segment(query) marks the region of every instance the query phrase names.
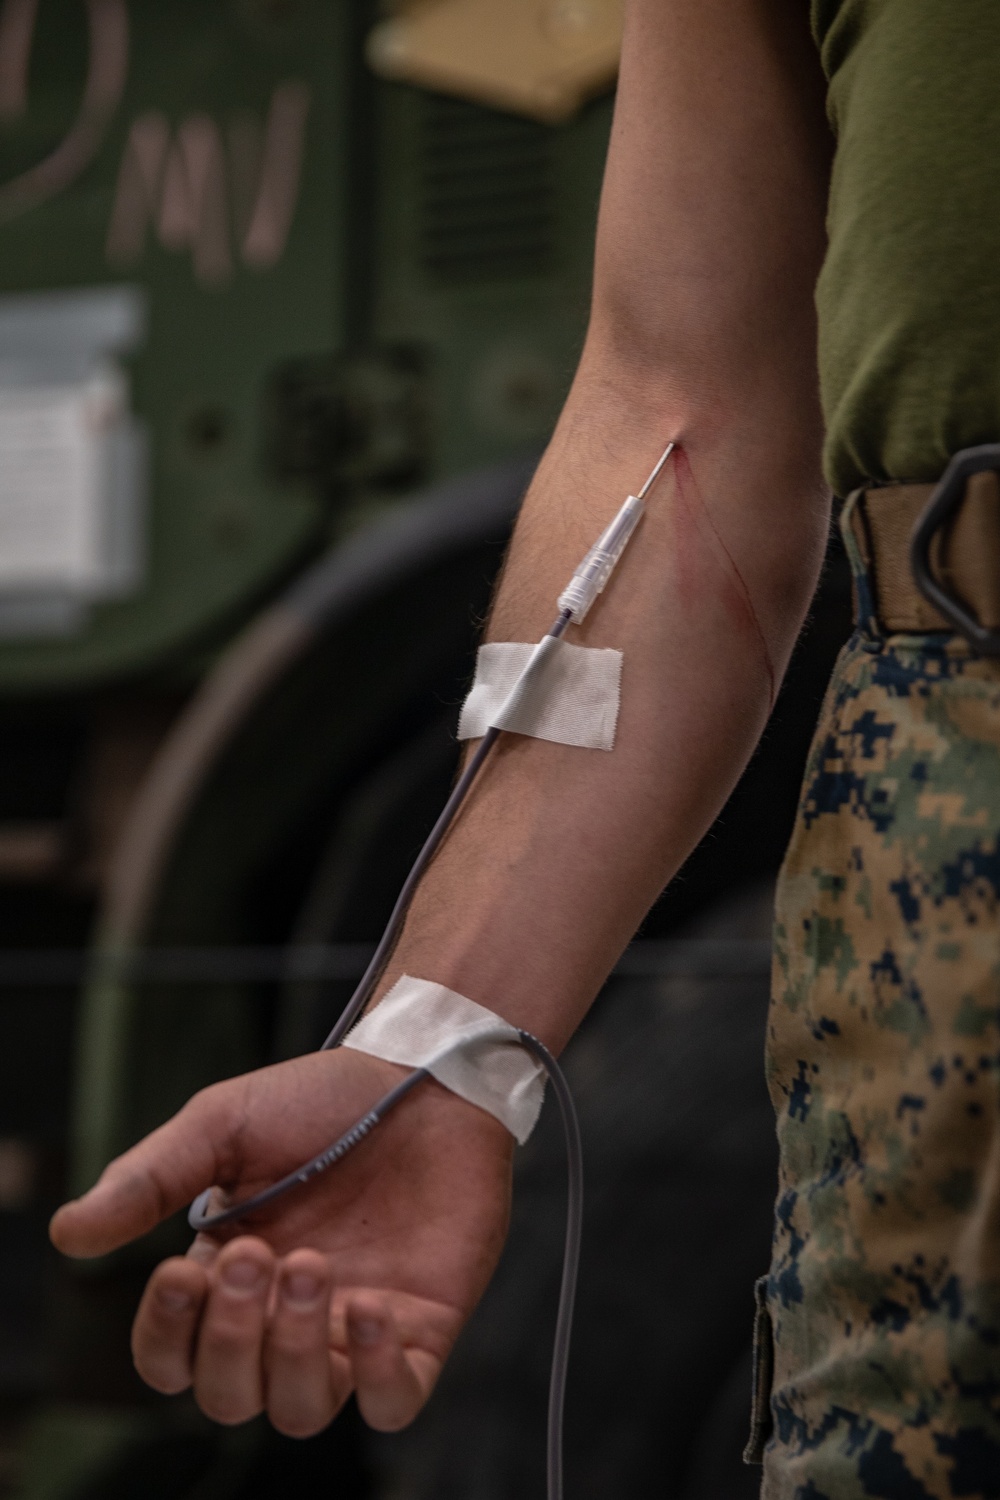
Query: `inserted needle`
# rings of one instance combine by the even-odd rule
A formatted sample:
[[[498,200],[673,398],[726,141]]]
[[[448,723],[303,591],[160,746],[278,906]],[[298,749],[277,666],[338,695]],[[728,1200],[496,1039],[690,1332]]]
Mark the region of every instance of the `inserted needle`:
[[[676,447],[675,441],[671,439],[649,476],[637,494],[635,498],[643,500],[659,476],[667,460]]]

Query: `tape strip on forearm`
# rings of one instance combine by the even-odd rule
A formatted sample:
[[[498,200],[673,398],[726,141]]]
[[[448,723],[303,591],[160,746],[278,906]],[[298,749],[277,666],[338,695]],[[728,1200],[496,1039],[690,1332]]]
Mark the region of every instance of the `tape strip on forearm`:
[[[526,643],[487,643],[479,649],[474,683],[462,709],[458,732],[459,739],[479,738],[491,727],[568,745],[605,750],[613,749],[620,699],[622,653],[618,650],[580,647],[548,635],[537,646]]]
[[[350,1033],[341,1044],[394,1063],[426,1069],[441,1085],[498,1118],[522,1145],[532,1133],[543,1103],[545,1076],[543,1069],[525,1049],[516,1028],[491,1011],[443,985],[404,975]]]

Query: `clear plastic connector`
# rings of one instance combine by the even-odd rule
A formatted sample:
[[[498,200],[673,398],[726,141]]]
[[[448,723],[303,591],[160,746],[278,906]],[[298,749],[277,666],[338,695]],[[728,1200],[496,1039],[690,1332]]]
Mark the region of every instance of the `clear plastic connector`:
[[[558,601],[559,611],[569,611],[574,624],[581,624],[596,599],[604,589],[611,575],[645,510],[644,500],[630,495],[617,515],[582,561]]]

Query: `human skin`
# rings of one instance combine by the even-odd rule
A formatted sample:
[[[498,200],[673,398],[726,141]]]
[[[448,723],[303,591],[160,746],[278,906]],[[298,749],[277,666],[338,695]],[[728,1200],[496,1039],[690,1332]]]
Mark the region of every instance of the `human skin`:
[[[417,895],[380,993],[404,972],[447,984],[560,1049],[578,1023],[649,906],[714,819],[757,743],[815,585],[829,521],[828,497],[821,480],[813,289],[821,260],[829,154],[820,77],[800,0],[631,0],[598,230],[591,325],[572,391],[522,510],[488,631],[491,640],[537,640],[574,566],[671,438],[678,444],[611,586],[570,640],[624,651],[622,708],[611,754],[505,735]],[[323,1428],[353,1389],[370,1425],[395,1430],[415,1416],[494,1268],[507,1228],[512,1140],[493,1118],[432,1083],[421,1085],[353,1156],[234,1237],[198,1237],[187,1257],[164,1261],[152,1275],[136,1318],[132,1343],[139,1373],[160,1392],[193,1391],[209,1417],[237,1423],[265,1410],[280,1431],[303,1436]],[[277,1179],[349,1126],[406,1071],[351,1050],[312,1055],[214,1086],[107,1169],[93,1191],[56,1213],[51,1237],[67,1255],[98,1256],[142,1234],[213,1182],[238,1201]]]

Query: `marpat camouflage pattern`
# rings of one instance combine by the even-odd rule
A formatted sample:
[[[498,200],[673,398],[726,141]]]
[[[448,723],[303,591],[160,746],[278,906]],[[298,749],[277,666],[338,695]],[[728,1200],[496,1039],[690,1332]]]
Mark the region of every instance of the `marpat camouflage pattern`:
[[[782,1151],[774,1250],[766,1294],[774,1335],[773,1428],[764,1455],[764,1500],[919,1500],[1000,1495],[1000,662],[974,657],[962,640],[943,636],[878,638],[866,626],[844,650],[830,686],[807,768],[797,824],[779,883],[767,1069]],[[852,558],[863,606],[867,591],[856,553]]]

